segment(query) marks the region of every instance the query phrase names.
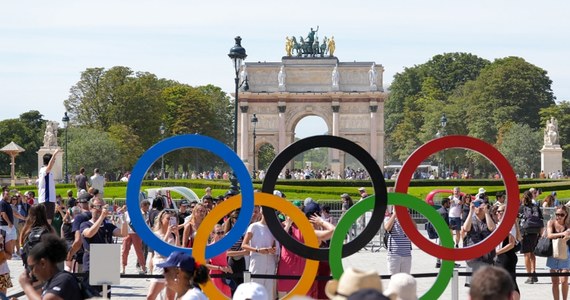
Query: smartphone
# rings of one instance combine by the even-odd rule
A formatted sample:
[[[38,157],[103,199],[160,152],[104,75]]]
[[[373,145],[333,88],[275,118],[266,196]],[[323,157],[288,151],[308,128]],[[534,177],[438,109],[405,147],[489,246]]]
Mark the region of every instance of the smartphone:
[[[474,207],[480,207],[482,203],[482,201],[474,201],[473,203]]]
[[[174,226],[178,225],[178,222],[177,217],[170,217],[169,224],[170,226]]]
[[[113,213],[114,207],[114,205],[108,205],[108,208],[107,209],[108,213]]]

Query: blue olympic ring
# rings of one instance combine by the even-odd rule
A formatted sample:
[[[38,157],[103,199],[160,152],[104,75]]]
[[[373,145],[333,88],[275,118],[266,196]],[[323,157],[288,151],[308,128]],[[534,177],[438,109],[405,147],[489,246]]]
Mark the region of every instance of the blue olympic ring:
[[[167,256],[173,251],[183,251],[192,254],[192,248],[181,248],[166,243],[153,233],[146,224],[140,212],[139,197],[140,188],[145,175],[151,165],[163,155],[172,151],[184,148],[196,148],[209,151],[221,157],[233,170],[239,180],[242,191],[242,200],[240,213],[235,224],[225,237],[219,241],[206,247],[206,259],[212,258],[224,252],[240,239],[242,235],[247,229],[254,209],[253,186],[251,178],[248,171],[239,157],[226,145],[212,138],[206,136],[189,134],[176,136],[165,139],[148,149],[139,159],[133,169],[127,187],[127,208],[135,231],[148,246],[162,255]]]

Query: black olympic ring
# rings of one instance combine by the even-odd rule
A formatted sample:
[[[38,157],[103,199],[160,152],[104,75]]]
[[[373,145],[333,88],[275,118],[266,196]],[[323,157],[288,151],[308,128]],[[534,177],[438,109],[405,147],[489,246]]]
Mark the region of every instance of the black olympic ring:
[[[262,186],[262,192],[269,193],[273,193],[278,178],[281,171],[286,165],[290,161],[297,155],[314,148],[323,147],[327,147],[341,150],[357,158],[367,171],[371,179],[375,195],[375,205],[369,222],[362,232],[353,240],[343,246],[342,257],[346,257],[355,253],[366,246],[374,237],[380,229],[383,223],[384,217],[388,202],[387,189],[383,174],[377,163],[367,151],[355,143],[347,139],[335,136],[322,135],[320,136],[314,136],[302,139],[290,145],[275,157],[269,166],[264,180]],[[284,231],[277,217],[273,208],[263,206],[263,214],[268,227],[275,238],[286,248],[296,254],[304,258],[321,261],[327,261],[329,258],[329,248],[323,248],[316,249],[300,243],[291,237],[288,233]]]

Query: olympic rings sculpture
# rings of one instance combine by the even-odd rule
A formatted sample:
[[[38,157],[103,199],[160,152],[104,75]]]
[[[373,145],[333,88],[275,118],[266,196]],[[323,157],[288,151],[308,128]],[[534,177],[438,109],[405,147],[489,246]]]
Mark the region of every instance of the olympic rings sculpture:
[[[319,261],[330,260],[333,278],[339,279],[343,271],[341,259],[360,250],[377,234],[383,224],[384,214],[388,204],[394,205],[401,225],[410,240],[426,253],[444,260],[438,276],[432,287],[421,298],[430,299],[440,297],[452,276],[454,261],[474,259],[498,245],[507,235],[516,218],[518,205],[514,205],[519,191],[515,174],[505,157],[491,145],[472,137],[452,135],[430,141],[418,148],[406,161],[401,169],[395,185],[395,193],[388,193],[382,172],[370,154],[352,141],[337,136],[314,136],[297,141],[278,154],[270,165],[262,186],[262,193],[254,193],[250,175],[239,157],[227,146],[212,138],[199,135],[181,135],[164,139],[147,150],[141,157],[133,169],[127,188],[127,205],[134,229],[149,246],[167,257],[173,250],[181,250],[194,255],[197,261],[204,263],[207,259],[217,256],[230,248],[246,232],[255,204],[264,206],[263,213],[270,231],[282,245],[296,254],[306,259],[306,265],[300,280],[295,287],[285,298],[297,294],[306,294],[314,280]],[[145,174],[152,164],[164,154],[183,148],[196,148],[210,151],[219,156],[231,166],[240,183],[242,194],[231,198],[211,210],[197,230],[194,248],[180,248],[166,243],[157,237],[145,223],[139,209],[139,190]],[[452,237],[443,219],[434,209],[422,200],[406,194],[413,172],[424,159],[437,152],[449,148],[462,148],[479,152],[494,163],[505,182],[507,193],[507,212],[501,225],[487,238],[478,244],[466,248],[454,249]],[[352,206],[339,221],[331,241],[330,249],[320,249],[313,229],[305,216],[289,202],[272,194],[280,171],[296,155],[316,147],[329,147],[348,152],[362,163],[370,175],[375,193]],[[238,207],[242,208],[235,225],[220,241],[206,246],[209,230],[225,215]],[[406,208],[412,208],[424,215],[435,227],[441,238],[442,246],[435,244],[427,239],[416,229]],[[275,214],[275,208],[292,218],[302,232],[306,245],[293,240],[283,229]],[[372,210],[371,220],[361,234],[354,240],[343,245],[344,236],[356,219],[368,210]],[[203,287],[209,297],[221,299],[222,295],[210,281]]]

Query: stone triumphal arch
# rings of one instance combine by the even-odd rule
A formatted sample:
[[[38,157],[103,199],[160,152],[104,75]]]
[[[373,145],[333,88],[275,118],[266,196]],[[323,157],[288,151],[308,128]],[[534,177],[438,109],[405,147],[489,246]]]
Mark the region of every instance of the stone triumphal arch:
[[[322,118],[327,125],[329,134],[346,138],[355,142],[368,151],[382,168],[384,159],[384,101],[387,95],[382,86],[383,67],[372,62],[340,62],[337,57],[304,57],[284,56],[280,62],[268,62],[246,63],[241,69],[241,80],[247,80],[247,90],[242,88],[239,94],[238,104],[240,109],[238,117],[238,154],[251,170],[253,165],[253,126],[250,121],[252,115],[256,114],[258,121],[256,129],[256,149],[266,143],[271,144],[278,153],[294,141],[296,124],[305,116],[317,116]],[[329,160],[331,170],[338,174],[345,168],[343,152],[335,149],[330,151]]]

